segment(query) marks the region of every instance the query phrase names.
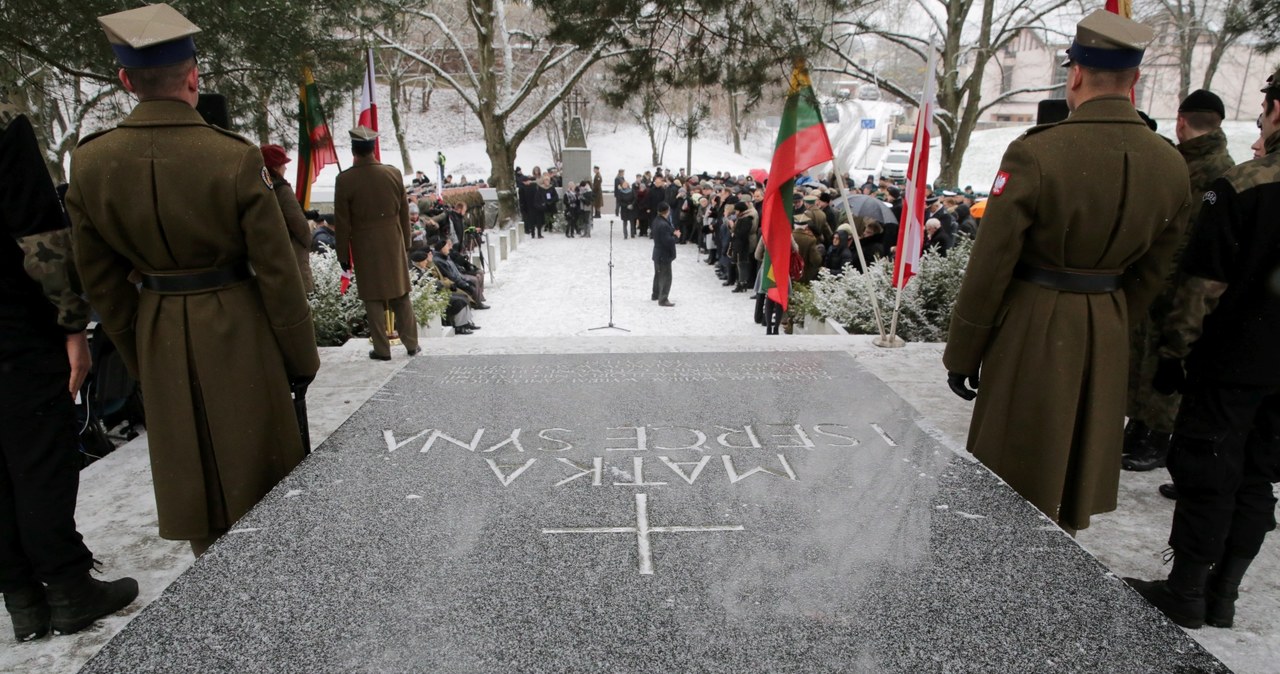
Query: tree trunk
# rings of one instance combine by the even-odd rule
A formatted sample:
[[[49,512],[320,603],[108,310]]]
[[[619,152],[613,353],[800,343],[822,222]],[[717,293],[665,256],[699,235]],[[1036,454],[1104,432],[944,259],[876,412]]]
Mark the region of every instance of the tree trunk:
[[[391,109],[392,122],[396,139],[400,152],[404,175],[413,175],[414,171],[402,124],[400,111],[402,96],[402,88],[400,82],[400,73],[391,68],[388,73],[389,102]]]
[[[499,211],[498,222],[500,227],[512,226],[518,219],[519,212],[515,184],[514,162],[515,148],[508,145],[505,141],[505,128],[495,123],[496,128],[490,128],[489,122],[485,126],[486,152],[491,163],[491,180],[490,187],[496,188],[497,192]]]
[[[735,94],[732,90],[728,91],[730,123],[734,153],[742,155],[741,142],[741,138],[739,128],[740,119],[739,121],[738,108]]]

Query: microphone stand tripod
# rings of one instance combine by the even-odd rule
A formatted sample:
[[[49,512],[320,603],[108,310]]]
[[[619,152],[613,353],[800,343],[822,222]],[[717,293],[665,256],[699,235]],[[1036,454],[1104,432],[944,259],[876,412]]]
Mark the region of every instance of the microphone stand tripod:
[[[609,270],[609,319],[607,325],[588,329],[592,331],[606,329],[612,329],[630,332],[630,330],[616,326],[613,321],[613,311],[614,307],[613,290],[613,271],[614,267],[613,256],[613,238],[614,226],[616,223],[616,218],[610,217],[609,258],[608,266]]]

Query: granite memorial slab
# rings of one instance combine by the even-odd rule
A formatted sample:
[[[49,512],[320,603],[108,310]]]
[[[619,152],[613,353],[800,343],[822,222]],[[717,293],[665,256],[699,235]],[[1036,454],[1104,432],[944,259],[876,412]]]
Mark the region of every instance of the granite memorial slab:
[[[1218,672],[1226,669],[983,467],[946,449],[917,425],[914,410],[844,353],[804,352],[422,357],[413,360],[213,548],[84,667],[85,672],[1135,672]]]

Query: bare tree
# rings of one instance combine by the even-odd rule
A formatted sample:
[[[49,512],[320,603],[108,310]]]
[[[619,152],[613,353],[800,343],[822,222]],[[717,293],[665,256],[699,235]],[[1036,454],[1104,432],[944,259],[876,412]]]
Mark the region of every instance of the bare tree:
[[[1025,30],[1045,30],[1045,18],[1079,1],[1077,0],[911,0],[905,7],[925,17],[924,30],[911,31],[912,20],[904,20],[904,7],[886,3],[875,5],[865,14],[855,14],[835,21],[833,38],[826,42],[827,63],[814,66],[814,72],[832,72],[873,83],[902,100],[918,106],[921,93],[919,87],[876,71],[873,67],[854,58],[854,43],[864,34],[873,35],[913,55],[921,65],[927,62],[930,49],[937,53],[937,72],[924,74],[937,79],[937,123],[941,148],[941,170],[935,182],[942,184],[957,183],[963,157],[981,114],[994,105],[1020,94],[1054,89],[1050,82],[1042,87],[1021,88],[1005,92],[987,102],[982,99],[982,86],[987,67],[999,51]]]
[[[1254,27],[1249,20],[1245,0],[1171,0],[1159,0],[1151,12],[1139,17],[1156,29],[1157,41],[1155,48],[1156,55],[1170,57],[1178,64],[1179,80],[1179,99],[1185,98],[1191,90],[1194,69],[1203,62],[1205,70],[1201,86],[1208,90],[1227,49]],[[1202,45],[1209,46],[1209,53],[1205,59],[1198,58],[1197,47]]]
[[[491,166],[492,185],[498,189],[500,223],[513,222],[518,216],[514,180],[514,158],[520,145],[572,90],[594,64],[624,53],[602,40],[586,47],[553,41],[539,30],[539,16],[522,3],[510,6],[506,0],[472,0],[460,8],[453,4],[412,2],[407,0],[381,0],[379,4],[397,15],[408,15],[420,21],[450,46],[441,56],[426,54],[409,41],[399,40],[382,26],[371,31],[383,48],[400,53],[419,63],[445,85],[456,91],[468,110],[480,121]],[[508,24],[508,9],[523,13],[518,24]],[[567,75],[553,81],[550,74],[562,71]]]

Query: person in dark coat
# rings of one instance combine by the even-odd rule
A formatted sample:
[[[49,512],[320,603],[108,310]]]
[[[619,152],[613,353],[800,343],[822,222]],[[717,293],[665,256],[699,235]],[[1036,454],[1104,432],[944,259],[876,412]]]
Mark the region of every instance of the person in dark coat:
[[[260,147],[266,167],[271,175],[272,186],[288,228],[292,245],[302,278],[304,291],[310,293],[314,287],[310,263],[310,248],[312,244],[312,232],[291,185],[283,175],[283,168],[290,160],[282,146],[270,144]]]
[[[734,204],[734,217],[731,246],[732,256],[737,267],[737,281],[733,292],[737,293],[749,291],[752,280],[751,270],[753,266],[752,262],[754,251],[752,243],[752,233],[754,222],[753,212],[747,202],[740,201]]]
[[[603,206],[603,182],[599,167],[595,166],[591,186],[592,202],[591,202],[593,217],[597,218],[601,217],[601,209]],[[590,231],[590,222],[587,226],[588,236]]]
[[[655,176],[652,184],[647,191],[645,213],[650,217],[641,219],[640,228],[640,236],[650,236],[649,230],[652,220],[660,216],[662,212],[660,207],[665,205],[669,206],[667,199],[665,185],[665,179],[660,176]],[[667,219],[670,223],[670,214]]]
[[[316,228],[312,234],[311,248],[311,252],[318,253],[326,250],[332,252],[336,250],[336,235],[334,229],[334,217],[331,213],[318,216]]]
[[[1175,623],[1192,630],[1204,624],[1222,628],[1232,627],[1244,576],[1277,522],[1273,483],[1280,481],[1280,319],[1280,233],[1275,216],[1280,199],[1280,69],[1266,81],[1259,125],[1266,155],[1231,168],[1209,185],[1180,263],[1173,304],[1161,329],[1153,388],[1166,395],[1181,391],[1182,400],[1175,420],[1167,463],[1178,494],[1168,541],[1173,561],[1166,580],[1124,579]]]
[[[90,317],[90,305],[76,292],[71,234],[28,117],[0,106],[0,210],[6,235],[0,236],[0,390],[0,524],[0,584],[17,642],[41,638],[53,627],[64,633],[77,625],[68,623],[67,614],[72,605],[87,609],[79,621],[85,626],[130,604],[139,592],[136,581],[127,577],[108,583],[90,577],[94,559],[76,528],[75,515],[80,468],[73,395],[79,393],[91,365],[86,330]],[[50,594],[62,597],[63,605],[50,608]]]
[[[454,287],[452,282],[445,278],[438,268],[434,265],[434,251],[430,248],[415,250],[409,254],[409,258],[416,281],[420,281],[425,276],[431,276],[437,288],[449,289],[450,298],[446,306],[442,323],[454,327],[455,335],[471,335],[474,327],[470,296]]]
[[[654,264],[654,272],[653,289],[651,299],[658,302],[660,306],[667,308],[675,305],[668,300],[672,282],[672,264],[676,257],[676,238],[679,234],[670,221],[670,207],[664,202],[656,206],[657,214],[652,224],[651,237],[653,241],[652,260]]]
[[[827,253],[824,264],[833,275],[841,275],[846,268],[859,268],[857,257],[851,246],[852,237],[847,229],[838,229],[835,234],[835,240],[831,249]]]
[[[954,239],[951,233],[944,228],[938,218],[930,217],[925,224],[925,251],[933,250],[943,257],[945,257],[950,249],[954,246]]]
[[[615,201],[622,225],[624,240],[634,236],[636,231],[637,209],[636,205],[637,197],[636,193],[625,179],[620,177],[620,181],[615,188]]]

